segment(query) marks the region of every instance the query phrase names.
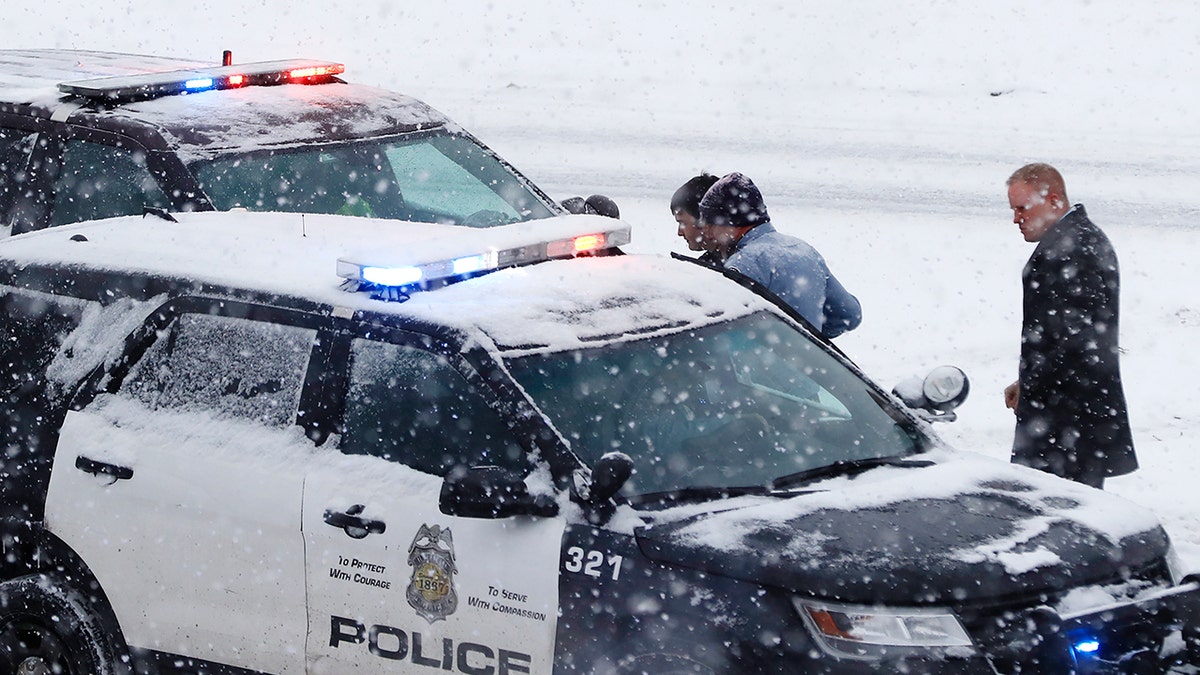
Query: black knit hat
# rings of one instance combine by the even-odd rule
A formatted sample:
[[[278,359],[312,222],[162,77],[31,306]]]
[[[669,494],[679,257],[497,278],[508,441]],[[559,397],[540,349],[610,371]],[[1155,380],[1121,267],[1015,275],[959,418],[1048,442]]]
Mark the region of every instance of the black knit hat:
[[[719,179],[705,194],[700,203],[700,219],[702,224],[737,227],[753,227],[770,220],[760,191],[749,178],[735,171]]]

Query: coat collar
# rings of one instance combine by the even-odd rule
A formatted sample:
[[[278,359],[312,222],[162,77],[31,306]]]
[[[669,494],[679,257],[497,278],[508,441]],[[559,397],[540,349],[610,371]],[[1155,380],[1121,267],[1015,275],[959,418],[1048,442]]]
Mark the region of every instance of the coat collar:
[[[769,221],[766,221],[756,226],[747,232],[739,239],[734,248],[732,253],[736,253],[742,250],[748,244],[760,238],[777,231]]]
[[[1076,228],[1078,224],[1089,221],[1083,203],[1076,203],[1053,225],[1047,231],[1038,244],[1037,249],[1050,248]]]

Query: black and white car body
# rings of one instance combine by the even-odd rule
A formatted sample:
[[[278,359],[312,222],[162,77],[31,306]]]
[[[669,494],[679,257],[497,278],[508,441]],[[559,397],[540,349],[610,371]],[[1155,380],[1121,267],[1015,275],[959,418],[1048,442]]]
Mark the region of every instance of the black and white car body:
[[[1183,577],[1156,517],[1114,496],[1031,470],[948,449],[921,421],[771,302],[707,269],[667,258],[627,255],[572,257],[625,242],[628,226],[599,216],[563,216],[477,231],[338,216],[184,212],[173,223],[154,216],[65,225],[0,241],[0,299],[4,312],[2,352],[0,672],[410,673],[991,673],[1152,672],[1186,662],[1194,635],[1197,584]]]
[[[93,219],[142,214],[146,209],[174,212],[232,210],[324,213],[483,227],[550,217],[565,212],[522,175],[450,119],[419,100],[392,91],[341,81],[341,63],[298,60],[219,66],[170,58],[97,52],[50,50],[0,50],[0,236]]]

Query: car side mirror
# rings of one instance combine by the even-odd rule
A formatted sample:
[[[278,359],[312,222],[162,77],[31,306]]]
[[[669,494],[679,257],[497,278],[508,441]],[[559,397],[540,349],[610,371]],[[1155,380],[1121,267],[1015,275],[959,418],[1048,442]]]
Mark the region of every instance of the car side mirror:
[[[444,479],[439,500],[439,506],[442,513],[462,517],[494,519],[525,515],[530,516],[550,517],[558,514],[558,505],[551,496],[530,494],[522,476],[515,472],[495,466],[480,466],[454,469]]]
[[[573,473],[571,487],[572,499],[583,507],[585,517],[594,525],[600,525],[608,521],[616,511],[612,499],[621,489],[634,471],[634,462],[628,455],[618,452],[610,452],[602,456],[591,469],[583,468],[578,469]]]
[[[617,494],[631,475],[634,467],[632,459],[628,455],[618,452],[609,452],[600,458],[590,472],[583,468],[574,474],[572,487],[574,495],[578,501],[592,505],[608,502],[613,496]]]
[[[964,371],[954,366],[940,366],[935,368],[924,378],[912,377],[902,381],[893,388],[892,393],[908,407],[916,411],[921,418],[930,421],[954,421],[957,415],[952,411],[961,405],[967,398],[969,391],[969,380]]]
[[[619,219],[620,215],[619,208],[612,199],[604,195],[597,194],[585,198],[576,196],[562,200],[559,204],[571,214],[594,214]]]

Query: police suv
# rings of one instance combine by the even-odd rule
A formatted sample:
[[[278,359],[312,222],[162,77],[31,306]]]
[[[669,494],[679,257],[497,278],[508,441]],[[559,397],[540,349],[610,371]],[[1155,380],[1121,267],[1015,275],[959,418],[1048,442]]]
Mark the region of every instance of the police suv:
[[[234,65],[227,51],[221,66],[161,57],[63,50],[0,50],[0,236],[92,219],[141,214],[147,209],[178,212],[236,209],[337,214],[483,227],[550,217],[564,211],[522,175],[444,115],[420,101],[400,94],[341,81],[342,63],[292,60]]]
[[[50,228],[0,241],[0,413],[0,672],[7,673],[599,673],[1160,673],[1195,659],[1199,584],[1185,576],[1156,517],[1117,497],[1033,470],[949,449],[917,417],[774,303],[699,265],[654,256],[592,255],[628,241],[628,226],[609,217],[568,215],[478,230],[331,215],[228,212],[128,217]]]

